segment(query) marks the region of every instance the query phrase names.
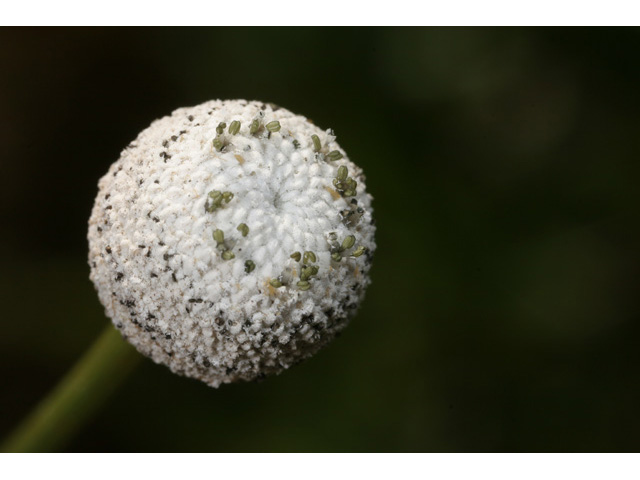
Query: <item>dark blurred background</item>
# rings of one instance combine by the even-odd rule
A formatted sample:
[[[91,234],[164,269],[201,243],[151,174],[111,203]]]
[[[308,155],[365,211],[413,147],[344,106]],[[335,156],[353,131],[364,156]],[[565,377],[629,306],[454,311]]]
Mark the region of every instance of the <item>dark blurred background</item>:
[[[4,436],[69,369],[108,322],[88,277],[86,227],[98,181],[123,148],[151,121],[176,109],[216,98],[247,98],[272,102],[306,116],[323,128],[334,127],[341,145],[366,172],[378,222],[378,245],[372,284],[360,313],[341,337],[311,360],[262,383],[227,385],[217,390],[175,375],[147,359],[66,448],[71,451],[631,451],[639,450],[640,281],[640,93],[639,29],[529,29],[213,28],[205,29],[0,29],[0,289],[2,297],[0,348],[0,437]]]

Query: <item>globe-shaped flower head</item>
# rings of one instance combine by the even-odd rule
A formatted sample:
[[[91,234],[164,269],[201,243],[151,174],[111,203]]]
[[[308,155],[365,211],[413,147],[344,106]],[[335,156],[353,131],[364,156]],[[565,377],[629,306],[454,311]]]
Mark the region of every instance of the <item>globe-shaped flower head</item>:
[[[340,332],[355,312],[370,281],[368,276],[375,244],[370,194],[366,194],[362,170],[348,160],[331,130],[321,130],[305,118],[270,104],[238,100],[208,102],[195,107],[180,109],[150,125],[125,150],[101,180],[89,224],[89,260],[92,278],[106,312],[126,339],[141,352],[175,372],[204,381],[212,386],[239,380],[250,380],[279,372],[316,352]]]

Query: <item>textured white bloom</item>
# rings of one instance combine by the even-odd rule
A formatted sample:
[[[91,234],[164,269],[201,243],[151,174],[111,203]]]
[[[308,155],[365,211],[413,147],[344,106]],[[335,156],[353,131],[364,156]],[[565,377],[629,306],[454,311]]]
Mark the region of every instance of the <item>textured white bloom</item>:
[[[309,356],[336,336],[355,312],[370,281],[368,275],[375,246],[371,196],[365,192],[363,171],[347,159],[330,130],[323,131],[305,118],[270,104],[238,100],[208,102],[192,108],[182,108],[154,122],[129,145],[101,180],[89,224],[89,260],[92,278],[107,314],[126,339],[141,352],[179,374],[197,378],[212,386],[239,380],[250,380],[276,373]]]

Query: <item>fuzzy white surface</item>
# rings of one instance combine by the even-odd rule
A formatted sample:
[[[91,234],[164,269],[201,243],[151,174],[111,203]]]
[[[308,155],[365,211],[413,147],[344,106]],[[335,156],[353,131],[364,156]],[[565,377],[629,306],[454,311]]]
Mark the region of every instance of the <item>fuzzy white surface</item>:
[[[366,193],[363,173],[338,146],[331,132],[322,130],[300,116],[267,103],[238,101],[211,101],[195,107],[178,109],[172,115],[156,120],[129,145],[101,180],[89,224],[91,278],[109,317],[126,338],[141,352],[179,374],[197,378],[216,388],[220,383],[259,378],[280,371],[316,352],[346,326],[364,295],[375,242],[370,195]],[[318,269],[306,291],[296,287],[302,264],[289,257],[295,252],[315,251]],[[358,183],[356,197],[342,197],[331,184],[341,164]],[[340,263],[331,259],[330,233],[334,231],[339,243],[350,234],[356,236],[355,246],[344,252]],[[232,191],[234,198],[213,212],[206,212],[209,191]],[[211,234],[218,228],[224,231],[226,245],[236,256],[226,261]],[[248,130],[254,118],[264,125],[279,120],[281,130],[272,134],[263,128],[253,136]],[[217,151],[212,145],[219,122],[226,122],[223,151]],[[346,222],[340,212],[358,207],[363,210],[358,222]],[[227,130],[234,119],[242,122],[239,134],[231,135]],[[323,150],[314,153],[311,135],[319,136]],[[331,162],[325,155],[336,149],[345,157]],[[357,258],[349,255],[361,244],[368,251]],[[250,228],[245,238],[236,227],[243,222]],[[269,282],[279,277],[285,285],[275,289]],[[255,269],[247,274],[245,261],[254,261]]]

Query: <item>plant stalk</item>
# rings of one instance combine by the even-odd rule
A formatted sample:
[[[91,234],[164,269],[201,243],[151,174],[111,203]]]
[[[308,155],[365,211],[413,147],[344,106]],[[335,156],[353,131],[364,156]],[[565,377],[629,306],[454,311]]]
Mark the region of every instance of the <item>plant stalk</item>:
[[[50,452],[59,450],[105,402],[108,396],[112,394],[139,362],[142,357],[132,346],[127,343],[113,326],[109,324],[90,348],[58,384],[0,446],[1,452]]]

